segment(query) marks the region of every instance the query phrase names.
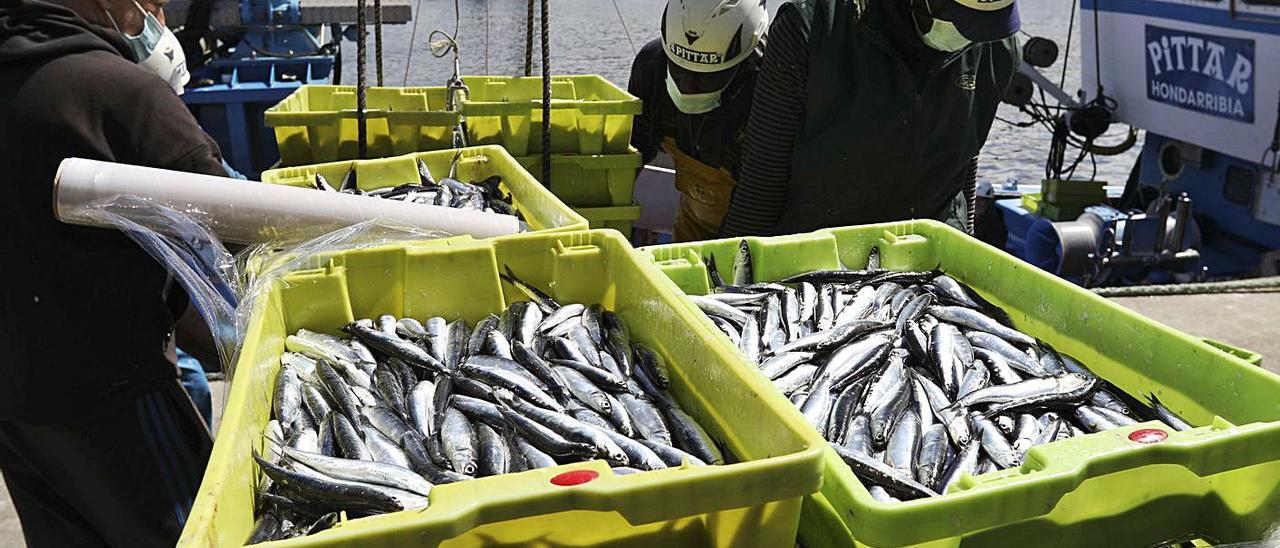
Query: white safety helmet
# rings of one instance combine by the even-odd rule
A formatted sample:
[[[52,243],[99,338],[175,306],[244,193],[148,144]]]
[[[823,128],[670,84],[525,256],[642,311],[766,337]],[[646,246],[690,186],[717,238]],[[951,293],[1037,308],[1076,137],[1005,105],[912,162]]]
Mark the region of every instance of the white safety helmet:
[[[767,30],[768,16],[764,0],[669,0],[663,15],[662,43],[668,59],[677,66],[692,72],[707,73],[722,71],[737,65],[748,57]]]

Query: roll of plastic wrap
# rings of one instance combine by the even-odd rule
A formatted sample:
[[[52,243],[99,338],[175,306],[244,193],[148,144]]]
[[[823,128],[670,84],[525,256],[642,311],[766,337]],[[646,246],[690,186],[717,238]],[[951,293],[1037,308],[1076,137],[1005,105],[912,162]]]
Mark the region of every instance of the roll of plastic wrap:
[[[203,223],[224,241],[244,244],[302,240],[375,218],[390,224],[478,237],[490,237],[520,232],[522,222],[512,216],[434,206],[204,175],[69,157],[61,163],[54,182],[54,215],[62,222],[87,226],[114,227],[95,212],[94,202],[120,195],[133,195],[148,199],[185,213]]]

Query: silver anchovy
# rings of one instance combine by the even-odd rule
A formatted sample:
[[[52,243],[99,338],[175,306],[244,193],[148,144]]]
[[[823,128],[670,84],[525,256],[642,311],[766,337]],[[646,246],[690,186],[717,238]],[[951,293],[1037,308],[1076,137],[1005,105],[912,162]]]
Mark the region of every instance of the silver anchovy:
[[[728,320],[738,325],[741,325],[750,319],[749,315],[732,306],[715,299],[704,296],[693,295],[689,297],[701,310],[709,315],[719,316]]]
[[[977,311],[968,308],[949,306],[935,305],[929,307],[928,312],[939,320],[961,326],[997,335],[1015,344],[1019,344],[1030,347],[1036,344],[1035,339],[1014,329],[1007,327],[995,320]]]
[[[957,282],[949,276],[942,274],[930,281],[930,284],[951,300],[970,308],[978,308],[978,304],[972,299],[964,288]]]
[[[919,451],[915,470],[916,478],[921,484],[936,490],[939,481],[950,458],[952,453],[945,427],[940,424],[934,424],[925,431],[919,442]]]
[[[475,428],[477,445],[479,450],[479,455],[477,461],[478,473],[481,477],[504,474],[509,472],[510,452],[506,443],[498,433],[486,424],[478,424]],[[537,306],[529,308],[537,310]]]
[[[1044,369],[1038,360],[1033,359],[1024,352],[1015,347],[1003,338],[983,331],[971,330],[966,333],[967,338],[974,346],[988,350],[1004,358],[1013,367],[1025,373],[1038,377],[1050,376],[1050,372]]]
[[[958,455],[956,455],[938,483],[939,491],[944,494],[966,473],[971,475],[976,473],[978,458],[980,456],[981,442],[974,440],[962,447]]]
[[[454,471],[465,475],[474,476],[478,468],[475,433],[473,427],[463,414],[455,408],[449,406],[445,411],[445,419],[440,428],[439,436],[445,453]]]
[[[990,416],[1014,409],[1029,407],[1054,402],[1075,402],[1084,399],[1092,390],[1097,382],[1096,377],[1084,377],[1073,373],[1069,373],[1060,377],[1040,378],[1032,379],[1009,385],[998,385],[979,389],[955,401],[954,407],[972,407],[978,405],[989,405],[985,413]]]
[[[433,485],[408,468],[374,461],[328,457],[320,454],[302,451],[286,447],[282,450],[287,457],[334,478],[383,485],[407,490],[425,497],[429,495]]]
[[[777,354],[764,361],[760,366],[760,370],[763,375],[771,380],[778,378],[801,364],[806,363],[813,359],[816,354],[808,352],[787,352],[789,353]]]
[[[886,447],[885,463],[907,475],[914,475],[917,463],[921,433],[918,419],[915,410],[907,409],[897,422],[888,440]]]
[[[1118,427],[1118,425],[1114,423],[1107,417],[1090,406],[1081,406],[1074,410],[1074,415],[1078,422],[1083,426],[1086,431],[1093,433],[1100,432]]]
[[[678,407],[664,408],[672,436],[681,449],[697,457],[702,461],[709,464],[724,464],[725,462],[723,454],[711,438],[698,422]]]
[[[851,451],[842,446],[832,445],[838,456],[860,477],[875,484],[880,486],[890,493],[899,497],[904,500],[909,500],[937,496],[938,493],[916,481],[914,477],[908,476],[878,460]]]
[[[1174,429],[1180,431],[1191,430],[1193,426],[1163,404],[1155,394],[1151,393],[1147,397],[1149,403],[1152,408],[1160,419]]]

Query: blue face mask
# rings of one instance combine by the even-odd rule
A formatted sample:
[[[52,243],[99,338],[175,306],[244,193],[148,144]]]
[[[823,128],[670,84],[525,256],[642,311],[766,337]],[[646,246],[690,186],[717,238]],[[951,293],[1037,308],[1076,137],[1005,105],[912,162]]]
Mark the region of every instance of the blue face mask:
[[[134,55],[137,63],[145,69],[164,79],[177,94],[181,95],[190,77],[187,71],[185,56],[180,44],[173,32],[160,23],[156,17],[142,8],[135,0],[134,4],[144,16],[144,27],[142,33],[137,36],[130,36],[122,31],[109,11],[106,12],[117,32],[121,34],[130,50]]]
[[[134,3],[144,17],[144,30],[137,36],[130,36],[120,28],[109,11],[105,12],[118,33],[120,33],[133,54],[136,61],[140,63],[150,57],[163,37],[166,28],[151,14],[147,12],[135,1]]]

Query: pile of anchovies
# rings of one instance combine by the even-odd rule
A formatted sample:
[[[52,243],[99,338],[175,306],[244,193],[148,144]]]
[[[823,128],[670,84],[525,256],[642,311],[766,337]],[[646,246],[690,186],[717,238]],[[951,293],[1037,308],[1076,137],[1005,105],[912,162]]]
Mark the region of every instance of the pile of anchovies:
[[[392,187],[386,187],[369,191],[359,189],[354,168],[348,171],[339,187],[333,187],[321,173],[315,173],[313,185],[318,190],[369,196],[408,202],[515,216],[523,220],[523,216],[513,207],[511,195],[501,192],[502,176],[494,175],[481,181],[465,183],[450,177],[446,177],[437,182],[432,176],[422,160],[417,160],[419,180]]]
[[[287,338],[273,394],[274,419],[267,425],[267,454],[254,456],[267,478],[258,495],[257,521],[249,543],[309,534],[334,526],[341,510],[354,517],[427,506],[431,486],[601,458],[619,475],[686,465],[725,464],[724,455],[704,429],[668,394],[670,374],[657,352],[633,340],[619,316],[596,305],[560,304],[538,289],[518,279],[509,270],[501,277],[530,298],[478,322],[472,330],[464,320],[398,318],[388,315],[353,322],[342,328],[350,339],[301,330]]]
[[[1149,420],[1160,420],[1177,431],[1192,427],[1150,395],[1145,405],[1093,373],[1078,361],[1011,327],[1006,314],[951,277],[939,272],[904,272],[879,269],[811,271],[773,283],[753,283],[749,246],[742,240],[736,253],[733,284],[725,283],[710,257],[705,261],[714,293],[690,298],[805,416],[865,484],[872,496],[881,501],[899,501],[942,495],[965,473],[975,475],[1019,466],[1030,447]]]

